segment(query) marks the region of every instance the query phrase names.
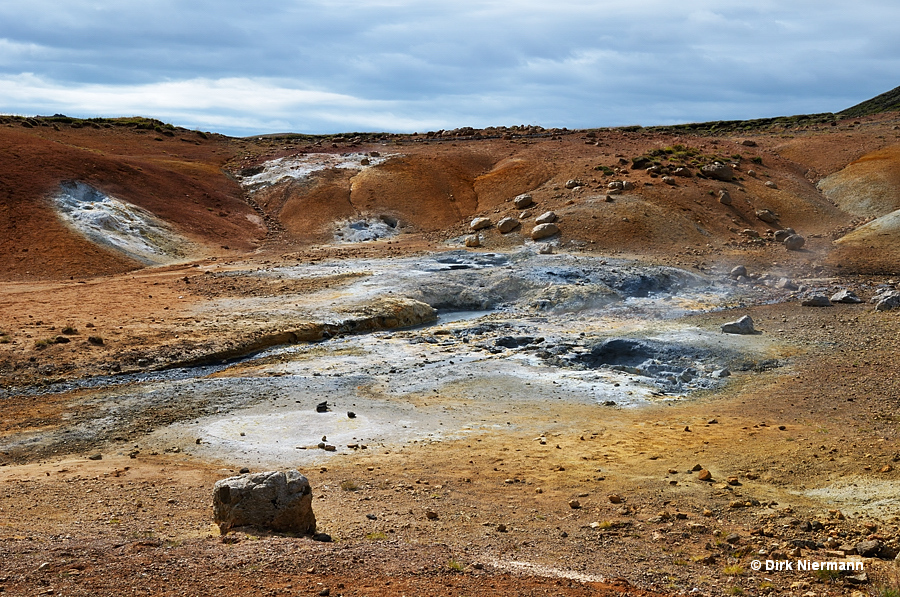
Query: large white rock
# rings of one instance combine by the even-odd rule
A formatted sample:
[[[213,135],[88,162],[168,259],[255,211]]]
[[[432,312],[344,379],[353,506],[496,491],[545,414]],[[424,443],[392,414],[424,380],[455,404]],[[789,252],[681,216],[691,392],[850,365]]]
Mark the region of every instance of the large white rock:
[[[310,485],[306,477],[296,470],[272,471],[241,475],[217,481],[214,486],[213,499],[214,519],[223,533],[234,527],[249,526],[281,532],[290,532],[302,534],[314,534],[317,526],[312,507],[312,494]]]
[[[753,322],[750,316],[745,315],[735,321],[722,324],[721,329],[723,333],[748,335],[756,333]]]
[[[470,228],[475,231],[487,228],[491,226],[492,222],[490,218],[486,217],[476,217],[470,224]]]

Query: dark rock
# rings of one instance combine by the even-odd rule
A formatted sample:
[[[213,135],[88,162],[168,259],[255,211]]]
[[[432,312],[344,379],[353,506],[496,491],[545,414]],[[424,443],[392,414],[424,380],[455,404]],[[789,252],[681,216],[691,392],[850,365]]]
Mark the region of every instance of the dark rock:
[[[882,548],[882,543],[877,540],[868,540],[857,543],[855,547],[858,554],[864,557],[875,557]]]
[[[803,247],[805,243],[805,238],[797,234],[794,234],[787,237],[783,242],[786,249],[791,250],[799,250]]]
[[[329,412],[328,401],[324,401],[319,403],[316,405],[316,412],[321,413]]]

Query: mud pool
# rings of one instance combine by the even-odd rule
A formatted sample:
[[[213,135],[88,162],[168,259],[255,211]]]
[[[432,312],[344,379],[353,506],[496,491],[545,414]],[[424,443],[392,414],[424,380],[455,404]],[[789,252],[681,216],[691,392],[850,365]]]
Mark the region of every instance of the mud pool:
[[[602,419],[604,410],[686,400],[699,391],[715,391],[730,382],[729,372],[779,358],[779,346],[766,335],[734,336],[684,320],[686,315],[738,305],[748,299],[720,279],[672,268],[578,255],[541,255],[533,246],[512,255],[458,251],[398,260],[351,260],[241,271],[229,275],[296,279],[351,274],[352,283],[310,294],[216,299],[198,309],[197,318],[223,309],[237,317],[281,318],[290,312],[337,322],[348,312],[390,296],[422,301],[438,311],[437,322],[413,328],[335,337],[316,343],[282,346],[214,367],[157,372],[114,385],[84,383],[78,393],[79,413],[64,429],[6,439],[5,448],[131,437],[122,449],[169,450],[251,466],[303,465],[366,450],[392,450],[409,443],[434,442],[501,429],[533,432],[537,436],[551,431],[556,410],[580,404]]]

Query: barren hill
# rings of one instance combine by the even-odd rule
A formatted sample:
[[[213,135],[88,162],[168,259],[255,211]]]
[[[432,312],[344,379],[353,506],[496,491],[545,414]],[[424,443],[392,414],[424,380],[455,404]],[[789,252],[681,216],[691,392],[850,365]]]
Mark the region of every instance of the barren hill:
[[[835,123],[773,125],[743,134],[686,134],[665,129],[573,131],[491,130],[404,136],[313,138],[288,135],[239,140],[168,127],[144,127],[145,121],[90,123],[49,118],[4,118],[0,128],[3,239],[0,273],[7,278],[65,279],[127,271],[144,265],[277,247],[281,250],[336,243],[336,231],[355,222],[388,221],[400,234],[392,242],[437,247],[467,233],[468,222],[476,216],[520,218],[522,226],[509,236],[490,230],[484,235],[485,247],[521,245],[538,214],[552,209],[559,215],[563,242],[588,245],[593,249],[669,256],[687,250],[712,249],[724,259],[738,250],[754,252],[772,245],[746,237],[744,230],[756,230],[764,240],[768,231],[791,227],[807,237],[820,259],[827,259],[834,242],[868,217],[890,213],[894,200],[891,186],[897,162],[896,113]],[[120,244],[96,242],[103,236],[73,226],[74,219],[86,220],[84,210],[68,216],[58,203],[66,184],[80,183],[158,219],[181,244],[159,260],[142,260]],[[300,159],[321,163],[306,172],[251,184],[271,164]],[[884,245],[843,243],[840,254],[864,267],[869,257],[856,255],[866,247],[879,249],[873,259],[893,259],[892,244]],[[724,182],[701,175],[701,167],[717,161],[733,167],[734,180]],[[522,193],[532,194],[536,206],[524,214],[510,200]],[[334,161],[342,155],[368,156],[366,166],[346,167]],[[615,181],[631,182],[630,189],[615,196],[608,188]],[[122,235],[137,234],[140,227],[106,220],[105,227],[130,226]],[[717,202],[720,190],[727,190],[734,200],[727,206]],[[777,217],[773,222],[762,222],[756,213],[767,210]],[[688,176],[669,176],[679,166]],[[861,200],[870,208],[854,208]]]

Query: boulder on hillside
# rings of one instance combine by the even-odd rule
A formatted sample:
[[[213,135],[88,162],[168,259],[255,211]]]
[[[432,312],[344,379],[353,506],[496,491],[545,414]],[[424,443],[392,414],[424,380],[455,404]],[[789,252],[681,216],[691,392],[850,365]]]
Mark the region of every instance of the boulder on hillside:
[[[756,217],[761,220],[767,223],[775,223],[778,218],[775,213],[768,209],[761,209],[756,211]]]
[[[513,199],[514,204],[517,209],[524,209],[531,206],[534,202],[532,196],[529,194],[525,193],[517,196]]]
[[[792,251],[800,250],[804,246],[805,242],[805,238],[797,234],[793,234],[784,239],[783,244],[787,250],[794,250]]]
[[[795,230],[792,228],[787,228],[775,231],[774,236],[774,241],[783,243],[789,236],[796,234]]]
[[[486,217],[476,217],[470,224],[470,228],[475,231],[487,228],[491,226],[492,222],[490,218]]]
[[[250,526],[282,532],[290,532],[308,535],[315,533],[316,522],[312,507],[312,494],[310,485],[306,477],[296,470],[272,471],[241,475],[217,481],[214,486],[213,499],[214,519],[223,534],[233,527]]]
[[[702,167],[701,171],[704,176],[717,180],[724,181],[732,181],[734,176],[733,170],[730,166],[717,161],[713,163]]]
[[[505,217],[500,220],[497,224],[498,231],[502,234],[506,234],[510,232],[519,227],[520,223],[518,219],[511,217]]]
[[[554,235],[559,234],[560,231],[557,225],[553,223],[547,223],[543,224],[539,224],[532,229],[531,236],[533,240],[538,240],[554,236]]]
[[[535,223],[538,224],[555,223],[558,218],[554,211],[549,211],[542,214],[535,219]]]
[[[733,201],[730,194],[727,190],[723,189],[719,191],[719,202],[724,205],[731,205]]]

